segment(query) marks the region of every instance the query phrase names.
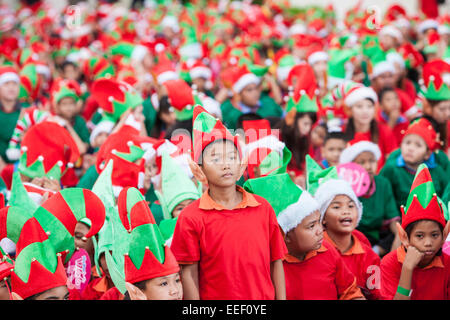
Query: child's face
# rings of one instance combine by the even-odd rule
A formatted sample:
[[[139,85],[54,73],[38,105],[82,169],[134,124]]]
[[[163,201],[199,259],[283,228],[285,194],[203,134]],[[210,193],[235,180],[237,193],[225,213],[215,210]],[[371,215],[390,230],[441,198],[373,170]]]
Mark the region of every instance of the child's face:
[[[183,295],[182,285],[179,273],[175,273],[167,276],[159,277],[152,279],[147,281],[146,286],[144,292],[148,300],[181,300]]]
[[[450,100],[444,100],[446,101],[442,101],[436,105],[432,108],[432,117],[440,124],[444,124],[447,122],[446,121],[450,120]]]
[[[108,279],[111,280],[111,276],[110,276],[108,267],[106,261],[105,255],[103,252],[99,258],[99,263],[102,270],[103,275]],[[112,253],[111,251],[110,253]]]
[[[35,300],[68,300],[69,296],[69,292],[66,286],[65,285],[59,287],[53,288],[46,291],[36,297]]]
[[[146,190],[150,189],[151,185],[151,178],[157,175],[158,169],[158,167],[156,163],[156,158],[154,157],[145,164],[144,186],[144,187]]]
[[[372,80],[373,86],[379,90],[383,88],[391,87],[395,87],[395,80],[396,78],[394,73],[390,72],[384,72]]]
[[[305,115],[297,119],[297,126],[300,136],[305,136],[309,135],[310,132],[313,124],[312,120],[309,116]]]
[[[58,115],[67,120],[69,120],[73,119],[78,112],[78,108],[76,102],[73,98],[69,97],[65,97],[60,100],[57,104],[57,106],[56,111]]]
[[[198,90],[201,91],[203,91],[205,89],[206,85],[206,80],[205,78],[197,77],[199,78],[192,79],[192,83],[196,85]]]
[[[377,161],[374,154],[372,152],[366,151],[361,153],[352,161],[362,166],[368,173],[371,179],[372,180],[377,171]]]
[[[2,100],[9,101],[13,101],[17,100],[19,93],[19,91],[20,87],[18,83],[14,81],[8,81],[1,85],[0,86],[0,97]]]
[[[418,222],[414,227],[411,232],[409,238],[409,245],[414,246],[418,250],[424,254],[420,264],[426,265],[431,262],[434,257],[441,247],[444,241],[442,233],[437,222],[428,220],[424,220]]]
[[[295,228],[288,232],[285,237],[285,241],[289,251],[288,253],[301,255],[306,253],[310,251],[317,250],[321,247],[323,240],[323,228],[320,222],[320,211],[316,211],[305,218],[304,218],[300,224]]]
[[[194,201],[193,199],[188,199],[183,201],[176,206],[172,212],[172,215],[174,218],[179,216],[182,210]]]
[[[205,148],[202,161],[201,168],[207,179],[209,185],[213,185],[224,188],[234,186],[236,182],[240,177],[241,165],[238,152],[234,144],[230,141],[219,141],[221,142],[212,143]]]
[[[80,73],[79,69],[75,67],[72,65],[66,65],[63,72],[63,76],[65,79],[74,80],[78,80]]]
[[[163,122],[169,127],[176,123],[176,116],[174,112],[168,111],[170,112],[161,112],[160,117]]]
[[[323,146],[324,141],[326,134],[326,130],[324,127],[320,126],[315,126],[311,131],[311,142],[314,147],[319,147]]]
[[[260,98],[261,92],[260,86],[256,84],[250,84],[245,87],[244,87],[240,93],[241,101],[244,104],[251,107],[256,107],[258,103]]]
[[[100,132],[95,138],[93,142],[92,147],[97,148],[97,147],[101,147],[105,142],[108,137],[108,133],[106,132]]]
[[[426,144],[423,138],[418,135],[414,134],[409,134],[403,138],[400,148],[401,148],[401,153],[405,163],[413,165],[417,165],[423,162],[427,157],[428,149]]]
[[[93,254],[94,253],[94,249],[92,239],[90,238],[83,240],[83,237],[89,232],[89,228],[86,224],[79,222],[76,225],[74,233],[75,242],[75,246],[79,248],[81,248],[87,251],[89,255]]]
[[[370,100],[364,99],[357,102],[352,106],[351,110],[352,116],[355,122],[364,125],[369,125],[374,118],[375,116],[375,106]]]
[[[0,283],[0,300],[10,300],[10,296],[5,280],[1,280]]]
[[[328,66],[327,61],[321,61],[317,62],[312,66],[317,80],[323,78],[327,71]]]
[[[398,97],[397,93],[394,91],[389,91],[384,94],[381,103],[382,110],[389,114],[393,111],[400,111],[401,105],[400,99]]]
[[[358,211],[356,205],[352,199],[345,195],[337,195],[332,201],[326,211],[324,216],[323,223],[327,230],[335,233],[344,234],[350,233],[356,228],[358,215]]]
[[[330,166],[335,166],[339,164],[339,161],[340,155],[344,149],[345,149],[346,145],[345,141],[342,139],[328,139],[325,144],[321,149],[321,153],[324,159],[328,162]]]

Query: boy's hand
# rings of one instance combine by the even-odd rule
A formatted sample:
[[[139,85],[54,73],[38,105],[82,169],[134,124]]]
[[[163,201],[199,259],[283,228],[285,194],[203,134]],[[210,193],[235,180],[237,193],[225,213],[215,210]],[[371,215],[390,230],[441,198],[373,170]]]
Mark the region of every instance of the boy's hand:
[[[407,251],[403,265],[405,267],[409,269],[407,270],[413,270],[420,262],[424,255],[424,254],[414,247],[410,245],[409,247],[408,245]]]

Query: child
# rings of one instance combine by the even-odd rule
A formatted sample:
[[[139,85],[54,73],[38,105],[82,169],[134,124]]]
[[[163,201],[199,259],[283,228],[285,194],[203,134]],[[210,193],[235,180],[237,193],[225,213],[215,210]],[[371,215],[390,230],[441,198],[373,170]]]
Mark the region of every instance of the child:
[[[245,170],[238,140],[217,120],[197,105],[194,110],[193,127],[193,159],[196,163],[191,162],[191,168],[197,180],[209,187],[201,197],[185,208],[179,217],[174,232],[171,248],[177,260],[182,266],[182,280],[185,299],[285,299],[284,276],[281,259],[284,255],[286,249],[281,237],[273,210],[263,198],[252,195],[235,185]],[[251,272],[242,272],[243,268],[254,270]]]
[[[244,187],[251,192],[262,195],[269,200],[277,215],[278,224],[282,231],[286,245],[289,251],[284,258],[283,264],[286,282],[286,298],[290,300],[339,300],[365,299],[357,285],[356,278],[346,266],[339,254],[333,246],[323,241],[323,228],[321,222],[321,215],[317,201],[306,191],[295,185],[287,173],[283,173],[260,178],[247,180]],[[274,188],[267,188],[268,185],[278,187]]]
[[[409,123],[408,119],[401,114],[401,103],[397,93],[393,88],[383,88],[378,95],[378,98],[380,102],[380,108],[378,109],[378,113],[377,118],[379,122],[388,125],[391,129],[396,138],[397,144],[400,145],[404,132],[407,128]]]
[[[342,152],[346,146],[346,142],[344,134],[341,130],[338,131],[334,128],[330,128],[327,133],[325,137],[323,145],[321,148],[321,154],[323,159],[320,163],[324,169],[326,169],[333,166],[337,166],[339,163],[339,158]]]
[[[319,206],[322,217],[322,223],[325,229],[324,236],[325,240],[337,249],[346,265],[356,277],[358,285],[367,299],[381,299],[380,292],[375,283],[369,282],[377,270],[373,269],[379,266],[380,260],[376,253],[356,236],[353,232],[359,223],[363,215],[362,206],[348,182],[340,179],[329,179],[321,184],[316,191],[315,196]]]
[[[387,163],[385,167],[380,171],[380,175],[382,175],[390,181],[396,202],[397,208],[406,202],[417,168],[423,163],[427,164],[434,183],[437,194],[441,196],[448,182],[448,177],[440,166],[436,164],[434,150],[438,148],[437,135],[429,121],[424,118],[420,118],[409,126],[404,136],[400,147],[401,153],[397,158],[395,163]]]
[[[118,200],[119,216],[125,228],[130,234],[129,250],[125,257],[124,269],[127,291],[124,298],[126,300],[130,298],[134,300],[181,300],[183,295],[183,289],[181,284],[179,272],[180,268],[176,260],[169,247],[164,245],[164,241],[148,206],[144,198],[136,188],[125,188],[120,194]]]
[[[450,296],[448,289],[449,285],[450,259],[446,254],[442,253],[442,246],[448,235],[450,224],[445,221],[443,209],[436,195],[430,173],[426,165],[422,164],[418,169],[411,187],[411,191],[406,202],[406,207],[402,207],[402,224],[397,224],[402,246],[386,255],[381,262],[381,288],[382,294],[386,299],[403,300],[448,300]]]
[[[341,164],[353,162],[362,166],[368,172],[370,179],[370,186],[367,192],[359,198],[363,206],[363,214],[360,222],[358,228],[369,240],[374,251],[381,256],[394,249],[399,246],[399,240],[397,234],[396,221],[400,220],[400,213],[397,208],[390,182],[384,176],[376,175],[377,169],[377,162],[381,155],[381,153],[378,146],[370,141],[355,139],[349,142],[349,146],[341,153],[340,160]]]

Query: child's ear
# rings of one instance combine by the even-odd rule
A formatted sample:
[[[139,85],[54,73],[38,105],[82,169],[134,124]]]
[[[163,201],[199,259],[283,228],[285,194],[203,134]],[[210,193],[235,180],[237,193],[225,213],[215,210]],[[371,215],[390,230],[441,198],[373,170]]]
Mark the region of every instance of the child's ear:
[[[425,160],[428,160],[430,157],[432,153],[432,151],[428,149],[425,156]]]
[[[195,178],[204,185],[207,185],[207,179],[205,175],[198,164],[193,161],[193,160],[189,158],[189,166]]]
[[[12,301],[13,300],[24,300],[20,295],[14,292],[11,292]]]
[[[143,292],[138,288],[132,284],[128,282],[126,282],[125,285],[128,292],[131,300],[147,300],[147,298]]]
[[[399,238],[404,247],[406,247],[406,249],[409,245],[409,241],[408,236],[406,232],[402,227],[399,222],[396,222],[396,226]]]
[[[241,163],[238,180],[241,178],[245,171],[247,167],[248,163],[248,156],[246,156],[242,159]]]
[[[443,242],[445,242],[447,238],[450,231],[450,220],[449,220],[446,225],[443,231]]]

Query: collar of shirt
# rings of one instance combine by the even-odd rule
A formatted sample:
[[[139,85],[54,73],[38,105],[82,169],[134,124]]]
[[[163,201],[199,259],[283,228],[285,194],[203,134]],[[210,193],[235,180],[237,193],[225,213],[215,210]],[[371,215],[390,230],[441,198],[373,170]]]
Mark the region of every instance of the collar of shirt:
[[[240,209],[248,207],[256,207],[261,205],[255,198],[252,194],[246,191],[240,186],[236,186],[237,190],[242,193],[243,197],[241,202],[235,207],[231,210]],[[209,189],[205,191],[200,199],[199,208],[205,210],[229,210],[216,202],[210,197],[209,193]]]
[[[103,276],[93,287],[94,290],[98,292],[106,292],[108,290],[108,286],[106,278],[106,276]]]
[[[324,169],[326,169],[330,167],[330,166],[327,160],[325,159],[324,158],[321,162],[322,165]]]
[[[396,124],[404,123],[408,121],[407,120],[404,116],[400,115],[397,119]],[[386,122],[390,119],[389,118],[387,114],[383,111],[381,111],[380,114],[381,118]]]
[[[341,255],[346,255],[363,254],[366,252],[365,251],[359,239],[352,234],[351,236],[353,240],[353,244],[351,248],[344,253],[341,253]],[[335,243],[329,236],[326,231],[325,233],[324,231],[324,240],[325,240],[332,245],[340,252],[340,251]]]
[[[261,105],[261,101],[258,101],[257,106],[258,107],[251,107],[246,105],[241,102],[239,102],[239,106],[243,114],[254,113],[258,110]]]
[[[424,162],[427,166],[429,168],[435,168],[437,165],[435,155],[434,153],[431,153],[431,156],[425,161]],[[397,157],[397,166],[400,167],[404,167],[409,171],[414,174],[415,174],[415,170],[410,169],[406,164],[401,154]]]
[[[444,266],[442,260],[440,256],[435,255],[433,259],[430,264],[429,263],[426,267],[422,268],[422,270],[431,269],[429,268],[437,267],[444,268]],[[404,246],[402,245],[397,249],[397,253],[398,261],[403,264],[406,255],[406,251]]]
[[[290,255],[289,253],[285,255],[286,256],[282,259],[289,263],[300,263],[304,262],[313,257],[317,255],[317,253],[321,253],[324,252],[328,250],[322,243],[321,247],[317,250],[313,250],[307,253],[303,261],[300,260],[294,256]]]

